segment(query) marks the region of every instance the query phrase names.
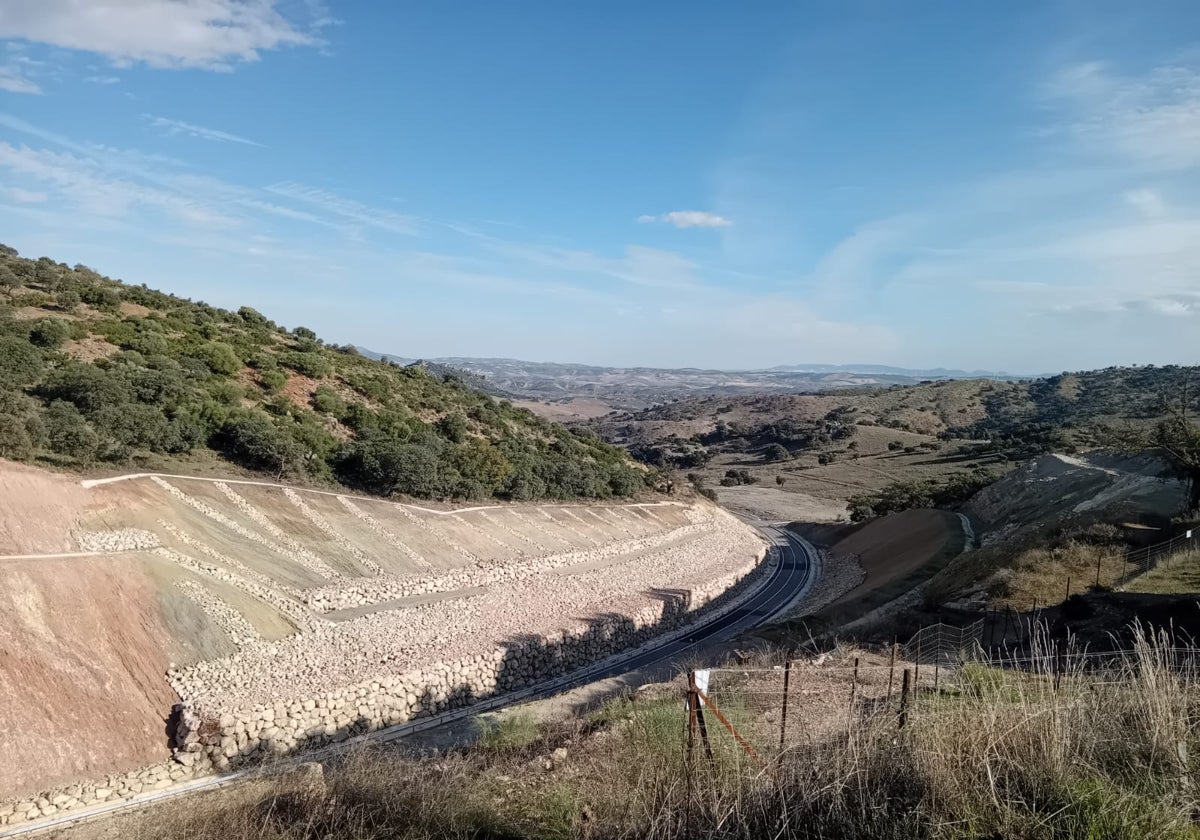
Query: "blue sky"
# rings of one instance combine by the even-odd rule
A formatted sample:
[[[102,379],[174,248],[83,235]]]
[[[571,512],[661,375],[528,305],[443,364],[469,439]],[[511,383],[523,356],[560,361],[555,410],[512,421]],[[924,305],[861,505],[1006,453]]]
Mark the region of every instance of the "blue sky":
[[[46,255],[221,306],[253,305],[285,325],[309,325],[326,338],[409,356],[497,356],[624,365],[750,367],[807,362],[882,363],[1038,372],[1130,363],[1197,363],[1200,336],[1200,14],[1186,2],[825,2],[389,3],[304,0],[5,0],[0,6],[0,239],[29,256]]]

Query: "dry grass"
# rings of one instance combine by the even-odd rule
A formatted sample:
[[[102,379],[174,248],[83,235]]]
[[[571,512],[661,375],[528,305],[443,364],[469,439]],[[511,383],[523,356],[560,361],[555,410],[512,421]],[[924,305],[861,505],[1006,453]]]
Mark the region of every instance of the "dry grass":
[[[1071,541],[1062,546],[1051,548],[1032,548],[1019,554],[1009,569],[998,576],[991,589],[995,606],[1007,606],[1019,611],[1027,611],[1037,604],[1044,606],[1061,602],[1068,596],[1068,585],[1071,593],[1081,592],[1095,585],[1098,579],[1101,586],[1112,586],[1127,569],[1122,548],[1117,546],[1093,545],[1081,542]]]
[[[615,702],[569,725],[542,727],[534,741],[502,750],[482,749],[417,761],[378,751],[359,752],[328,770],[326,788],[297,790],[281,782],[269,797],[226,795],[197,801],[190,810],[174,806],[156,811],[120,833],[134,840],[173,836],[201,840],[288,840],[404,838],[759,838],[1053,838],[1197,838],[1199,769],[1196,765],[1200,695],[1194,682],[1181,678],[1173,639],[1138,634],[1136,650],[1100,673],[1086,657],[1070,659],[1057,680],[1047,673],[1052,655],[1035,667],[1012,662],[1002,667],[971,665],[944,676],[940,691],[926,690],[912,703],[906,727],[899,729],[895,705],[862,701],[826,736],[776,751],[759,744],[770,765],[763,771],[709,720],[715,754],[710,764],[698,749],[689,775],[685,755],[685,713],[677,694]]]
[[[1172,594],[1200,592],[1200,552],[1190,552],[1163,559],[1158,567],[1132,580],[1124,589],[1130,592],[1161,594]]]

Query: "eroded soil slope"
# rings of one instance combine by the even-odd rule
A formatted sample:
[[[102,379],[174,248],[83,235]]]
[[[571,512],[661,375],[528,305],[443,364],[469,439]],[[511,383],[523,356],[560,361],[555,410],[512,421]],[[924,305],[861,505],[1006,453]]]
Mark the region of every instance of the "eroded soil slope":
[[[0,762],[0,791],[21,791],[35,778],[44,783],[64,782],[83,775],[93,776],[154,760],[164,754],[165,717],[177,697],[162,676],[172,660],[173,638],[154,582],[137,556],[0,562],[0,742],[5,761]]]

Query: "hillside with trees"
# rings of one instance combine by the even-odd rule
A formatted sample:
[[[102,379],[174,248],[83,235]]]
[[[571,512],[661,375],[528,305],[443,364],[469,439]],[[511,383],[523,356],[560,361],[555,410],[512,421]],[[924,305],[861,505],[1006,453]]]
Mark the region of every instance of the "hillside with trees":
[[[1125,367],[1070,373],[1026,381],[966,380],[927,381],[917,385],[847,391],[747,397],[714,396],[674,401],[637,412],[614,413],[589,423],[604,439],[624,446],[638,459],[658,469],[686,473],[701,485],[754,483],[849,503],[848,515],[857,520],[912,507],[944,506],[957,503],[1019,462],[1050,452],[1070,453],[1100,447],[1132,452],[1155,448],[1181,477],[1191,479],[1191,508],[1200,506],[1200,368],[1170,365]]]
[[[326,344],[303,325],[288,330],[248,306],[233,312],[103,276],[87,266],[21,258],[14,249],[0,245],[0,457],[92,471],[122,467],[201,469],[222,463],[277,478],[340,485],[379,495],[401,494],[425,499],[627,497],[643,490],[651,474],[588,430],[570,430],[470,388],[452,373],[367,359],[352,348]]]

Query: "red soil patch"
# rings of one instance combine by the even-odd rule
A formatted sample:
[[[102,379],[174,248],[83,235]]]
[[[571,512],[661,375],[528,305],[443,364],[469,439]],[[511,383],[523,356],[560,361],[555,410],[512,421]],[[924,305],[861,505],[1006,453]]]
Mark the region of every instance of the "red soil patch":
[[[0,555],[68,552],[76,550],[70,534],[72,524],[85,509],[91,497],[74,479],[5,460],[0,460],[0,535]]]
[[[316,389],[321,385],[323,381],[292,371],[288,371],[288,380],[281,392],[285,396],[298,408],[311,409],[310,400]]]
[[[169,635],[159,610],[159,598],[139,564],[126,558],[0,561],[0,672],[0,742],[5,760],[0,763],[0,793],[20,796],[35,788],[124,771],[163,759],[169,754],[164,720],[178,699],[163,677],[170,661],[163,647]]]
[[[141,305],[127,301],[120,302],[119,309],[122,315],[138,317],[145,317],[151,314],[153,310]]]
[[[85,362],[90,362],[109,357],[120,349],[100,336],[90,336],[79,340],[69,340],[61,347],[64,353],[74,359]]]

